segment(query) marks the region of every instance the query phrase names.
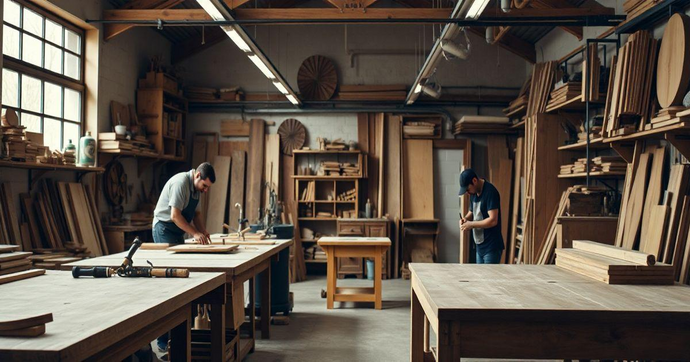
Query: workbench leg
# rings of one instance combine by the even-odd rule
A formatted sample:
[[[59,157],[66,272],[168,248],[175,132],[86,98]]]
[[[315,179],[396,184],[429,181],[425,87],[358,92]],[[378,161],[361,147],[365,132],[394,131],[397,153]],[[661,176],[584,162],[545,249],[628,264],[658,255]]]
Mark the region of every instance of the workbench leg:
[[[330,247],[327,247],[327,296],[327,309],[333,309],[334,305],[334,296],[336,289],[336,281],[337,275],[336,264],[336,260],[334,254],[334,248]]]
[[[211,361],[226,361],[226,316],[225,304],[211,304],[210,317],[211,348]]]
[[[250,295],[249,302],[249,309],[250,313],[249,318],[249,335],[252,341],[253,346],[250,351],[250,354],[254,352],[256,341],[256,334],[255,330],[256,326],[256,319],[255,296],[255,280],[256,276],[249,279],[249,291]]]
[[[270,262],[266,270],[260,274],[262,287],[261,294],[261,339],[270,339],[270,329],[271,307],[271,267]]]
[[[430,333],[430,323],[425,314],[424,317],[424,352],[429,354],[430,350],[430,337],[429,339]]]
[[[373,270],[374,278],[375,305],[375,309],[382,310],[382,279],[380,270],[382,266],[382,251],[380,247],[376,247],[376,254],[374,260],[374,272]]]
[[[456,362],[460,360],[460,342],[459,323],[455,323],[447,321],[439,321],[437,340],[437,354],[438,362]]]
[[[170,335],[170,352],[169,350],[170,361],[191,361],[191,313],[188,313],[185,321],[172,329]],[[191,303],[189,306],[191,312]]]
[[[412,288],[411,293],[411,344],[410,348],[411,354],[410,362],[424,362],[424,322],[426,318],[422,307],[416,294]]]

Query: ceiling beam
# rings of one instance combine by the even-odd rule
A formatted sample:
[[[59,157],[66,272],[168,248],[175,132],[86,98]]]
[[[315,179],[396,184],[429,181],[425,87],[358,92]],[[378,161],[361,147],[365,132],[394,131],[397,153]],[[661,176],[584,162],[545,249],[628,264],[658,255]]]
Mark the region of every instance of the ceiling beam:
[[[501,39],[497,44],[501,47],[511,52],[532,63],[536,63],[536,51],[534,45],[514,35],[508,33],[503,35]],[[471,27],[470,31],[483,39],[485,36],[485,27]]]
[[[611,15],[615,15],[615,9],[611,8],[575,8],[571,7],[567,8],[542,7],[538,8],[511,9],[510,13],[505,13],[499,9],[487,9],[484,11],[479,19],[488,18],[494,19],[498,18],[513,19],[518,19],[527,17],[544,18],[544,20],[555,17],[577,17],[590,16]]]
[[[341,10],[353,10],[366,9],[378,0],[326,0],[326,2]]]
[[[166,0],[162,1],[158,0],[134,0],[125,4],[124,8],[129,9],[147,9],[151,8],[160,9],[169,9],[183,2],[185,0]],[[133,27],[133,25],[127,24],[104,24],[104,40],[109,40]]]
[[[196,35],[179,43],[174,44],[171,48],[171,61],[174,65],[179,62],[203,51],[215,45],[228,39],[227,35],[218,27],[205,27],[204,31],[205,35]]]

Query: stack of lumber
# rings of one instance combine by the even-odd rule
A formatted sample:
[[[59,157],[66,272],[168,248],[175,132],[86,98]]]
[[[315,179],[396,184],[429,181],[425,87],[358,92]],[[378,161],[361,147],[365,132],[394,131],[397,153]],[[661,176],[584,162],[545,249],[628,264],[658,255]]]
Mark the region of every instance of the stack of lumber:
[[[523,84],[517,98],[509,103],[509,107],[503,109],[503,113],[508,117],[514,118],[518,118],[522,115],[526,113],[528,103],[529,93],[531,82],[531,74]]]
[[[33,254],[27,251],[18,251],[20,248],[4,245],[0,245],[0,275],[5,275],[28,270],[31,268],[31,261],[27,258]]]
[[[153,156],[157,156],[158,154],[149,141],[147,141],[145,137],[135,137],[135,139],[127,139],[125,135],[119,135],[113,132],[107,132],[98,134],[98,146],[99,150],[108,151],[116,150],[144,154]]]
[[[320,166],[319,174],[322,174],[326,176],[348,176],[352,177],[361,175],[361,170],[359,166],[355,164],[344,162],[346,163],[342,163],[334,161],[321,161]]]
[[[200,87],[194,86],[185,86],[184,89],[184,94],[187,99],[192,102],[214,101],[218,100],[218,94],[217,89],[213,88]]]
[[[421,122],[406,122],[403,126],[403,134],[408,138],[413,138],[417,137],[422,138],[428,138],[434,136],[435,132],[435,125],[434,123],[419,121]]]
[[[303,248],[304,259],[307,260],[321,260],[326,261],[327,259],[325,252],[321,247],[315,244],[314,246],[308,247]]]
[[[81,260],[86,256],[86,257],[90,256],[83,253],[78,256],[69,252],[50,252],[52,253],[37,254],[33,255],[28,258],[32,263],[33,267],[37,268],[55,270],[60,270],[62,264],[65,264]]]
[[[624,46],[620,49],[615,65],[610,73],[613,78],[609,83],[610,90],[607,95],[605,114],[604,129],[610,137],[632,133],[638,130],[643,130],[645,126],[650,120],[657,103],[652,101],[653,80],[655,73],[658,49],[658,40],[654,39],[648,31],[642,30],[631,35]]]
[[[581,99],[582,89],[582,83],[580,82],[570,81],[558,87],[551,92],[549,101],[547,107],[549,109],[553,109],[557,108],[561,105],[575,98]]]
[[[26,127],[23,126],[7,125],[2,124],[2,141],[4,145],[6,157],[13,161],[26,162],[36,162],[36,158],[38,154],[38,146],[28,141],[24,131]]]
[[[625,173],[628,164],[618,156],[598,156],[590,160],[590,172],[615,173]],[[561,165],[560,174],[572,174],[585,173],[587,170],[587,158],[579,158],[572,164]]]
[[[656,262],[656,258],[650,254],[633,250],[625,249],[590,241],[574,240],[572,249],[556,249],[556,265],[562,268],[610,284],[669,285],[674,283],[674,268],[670,265]]]
[[[310,181],[307,183],[307,187],[302,190],[302,193],[299,201],[316,201],[315,188],[315,181]]]
[[[20,317],[12,316],[9,320],[4,317],[0,321],[0,336],[11,337],[37,337],[43,335],[46,330],[45,324],[53,321],[53,317],[52,313],[48,313],[40,315],[26,316],[20,314]]]
[[[342,139],[340,138],[334,140],[328,141],[326,138],[318,137],[316,142],[319,142],[320,148],[320,150],[331,150],[338,151],[347,150],[348,147]]]
[[[659,4],[659,0],[626,0],[623,4],[623,11],[627,14],[626,21],[627,22],[631,20],[654,7],[654,6]]]
[[[601,61],[598,54],[598,44],[594,43],[589,45],[589,59],[587,59],[587,52],[583,53],[584,55],[582,71],[583,77],[583,83],[586,74],[589,78],[589,88],[582,87],[581,98],[583,102],[586,98],[586,92],[589,92],[589,101],[598,101],[601,94]]]
[[[509,118],[505,117],[477,116],[473,116],[465,115],[454,125],[454,135],[472,133],[500,133],[508,131],[510,124]]]
[[[545,112],[549,96],[553,87],[557,69],[557,61],[550,61],[543,63],[538,63],[534,65],[531,80],[529,100],[526,114],[528,117]]]
[[[339,201],[355,201],[356,199],[356,189],[352,189],[347,191],[336,196],[336,200]]]
[[[650,123],[645,125],[645,130],[655,129],[684,122],[690,121],[690,110],[683,106],[672,106],[670,107],[661,109],[655,116],[656,117],[652,118]]]
[[[562,193],[560,201],[553,215],[550,219],[546,234],[544,239],[541,243],[536,261],[536,264],[548,264],[553,262],[554,252],[557,236],[557,218],[561,216],[565,216],[569,197],[571,193],[575,191],[577,187],[571,187]]]
[[[59,195],[59,199],[54,200],[55,208],[62,210],[61,217],[63,217],[67,226],[68,236],[61,240],[71,240],[74,244],[85,247],[89,250],[83,252],[89,255],[96,256],[108,255],[108,251],[98,210],[92,193],[89,186],[86,186],[80,183],[64,183],[60,182],[57,186],[56,196]],[[58,244],[61,241],[59,235],[53,230],[45,230],[48,234],[54,249],[61,249]],[[62,246],[66,247],[63,241]],[[56,215],[60,214],[59,210]],[[58,208],[61,204],[62,208]]]
[[[243,91],[237,86],[233,87],[227,88],[220,88],[218,91],[218,98],[222,101],[241,101],[243,97]]]
[[[33,270],[28,270],[10,273],[5,274],[0,276],[0,285],[9,283],[20,280],[26,279],[37,276],[45,274],[45,270],[39,269],[35,269]],[[0,245],[0,258],[1,258],[9,253],[11,254],[18,249],[11,249],[4,245]]]
[[[340,100],[375,101],[381,101],[385,100],[394,101],[404,101],[407,95],[407,90],[406,85],[340,85],[338,94],[333,99]]]

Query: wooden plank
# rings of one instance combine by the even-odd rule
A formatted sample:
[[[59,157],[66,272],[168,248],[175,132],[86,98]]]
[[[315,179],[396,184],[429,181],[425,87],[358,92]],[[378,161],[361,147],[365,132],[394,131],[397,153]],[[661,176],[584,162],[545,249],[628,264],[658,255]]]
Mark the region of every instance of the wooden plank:
[[[47,313],[38,315],[7,320],[0,320],[0,331],[7,331],[27,328],[45,324],[53,321],[53,317],[52,313]]]
[[[234,119],[232,120],[222,120],[220,126],[220,137],[248,137],[250,134],[250,123],[241,119]]]
[[[2,183],[1,185],[3,194],[4,204],[6,206],[5,213],[7,224],[9,228],[11,239],[11,243],[18,245],[24,245],[21,239],[21,235],[19,229],[18,219],[16,215],[15,209],[15,205],[12,191],[9,183]]]
[[[501,234],[506,244],[509,242],[508,228],[511,215],[507,212],[510,208],[510,197],[513,161],[510,160],[507,145],[507,139],[505,135],[489,135],[487,138],[487,149],[488,155],[487,159],[489,164],[489,180],[496,188],[502,197],[500,197],[501,225]],[[506,253],[504,249],[502,260],[504,264]]]
[[[99,212],[89,185],[84,185],[85,195],[88,202],[87,205],[89,208],[90,213],[92,217],[93,224],[95,228],[100,243],[101,249],[104,255],[108,255],[109,253],[107,244],[102,227],[100,216]]]
[[[60,182],[58,184],[58,188],[62,205],[67,222],[68,230],[72,242],[83,245],[84,243],[79,236],[79,232],[76,224],[75,217],[70,206],[69,193],[67,187],[67,183]]]
[[[391,222],[391,241],[392,239],[391,254],[393,257],[390,263],[393,269],[391,275],[396,278],[398,267],[399,240],[397,236],[399,233],[399,220],[402,216],[401,209],[401,205],[402,199],[401,194],[402,140],[402,121],[400,116],[387,114],[386,117],[385,148],[384,154],[385,158],[385,170],[386,178],[384,195],[385,199],[385,204],[384,213],[388,215],[388,218]]]
[[[276,134],[266,135],[265,138],[264,165],[265,169],[264,174],[264,184],[270,185],[265,189],[264,196],[264,206],[268,208],[270,189],[273,189],[276,193],[277,198],[280,199],[280,153],[280,135]]]
[[[403,218],[434,219],[434,214],[433,163],[433,142],[430,140],[415,140],[409,139],[403,141],[403,178],[405,181],[403,187]]]
[[[651,266],[655,265],[656,259],[654,255],[638,251],[624,249],[613,246],[591,241],[581,240],[572,240],[572,248],[598,254],[639,264]]]
[[[22,193],[20,196],[20,200],[23,211],[27,221],[29,225],[29,230],[32,235],[32,244],[33,248],[42,248],[44,247],[39,229],[39,224],[36,218],[35,208],[33,204],[33,198],[30,194],[26,193]]]
[[[244,199],[245,191],[246,151],[234,151],[232,155],[232,168],[230,186],[230,201],[228,204],[228,222],[231,227],[235,228],[237,227],[240,214],[240,209],[246,207]],[[240,208],[234,207],[236,204],[240,204]]]
[[[644,152],[640,157],[633,185],[631,190],[630,201],[625,215],[626,225],[624,232],[623,247],[627,249],[633,249],[636,245],[636,241],[639,234],[639,229],[641,222],[641,218],[644,205],[645,191],[647,186],[647,182],[649,167],[650,155]]]
[[[513,264],[514,262],[517,240],[516,241],[517,233],[517,229],[521,200],[522,200],[520,182],[521,184],[521,172],[523,169],[522,161],[524,157],[523,145],[524,137],[519,137],[516,142],[515,159],[513,179],[512,199],[511,231],[509,237],[510,246],[507,261],[508,264]]]
[[[265,121],[261,119],[251,119],[251,125],[247,166],[246,199],[246,205],[245,209],[247,217],[250,223],[255,223],[259,215],[258,211],[262,204],[261,202],[262,188],[261,182],[264,169],[263,165],[264,159],[265,125]]]
[[[666,147],[656,147],[653,154],[649,181],[646,192],[640,238],[640,250],[644,249],[643,248],[642,244],[646,242],[646,239],[652,207],[651,206],[659,204],[662,193],[662,181],[663,171],[666,159]]]
[[[675,279],[680,281],[680,276],[684,253],[685,251],[688,234],[690,230],[690,197],[684,195],[683,199],[681,215],[679,221],[680,222],[675,245],[671,259],[674,270]]]
[[[23,271],[17,273],[0,276],[0,285],[9,283],[20,280],[26,279],[45,274],[45,269],[35,269],[33,270]]]
[[[87,247],[90,253],[95,256],[99,256],[103,255],[103,252],[98,241],[98,237],[91,221],[90,211],[87,207],[86,194],[85,196],[83,185],[78,183],[69,183],[68,186],[70,197],[70,207],[75,216],[75,222],[80,234],[80,238],[84,243],[83,245]]]
[[[686,165],[674,165],[672,168],[672,174],[675,170],[677,174],[677,182],[672,190],[669,186],[668,190],[670,193],[670,209],[667,233],[665,236],[665,240],[663,252],[663,262],[668,263],[672,263],[673,252],[678,231],[679,223],[679,219],[682,207],[683,200],[687,193],[690,176],[690,166]]]
[[[232,158],[227,156],[216,156],[214,162],[214,168],[216,176],[216,180],[209,190],[209,196],[208,213],[205,228],[211,233],[219,233],[223,232],[223,224],[225,220],[226,205]]]
[[[177,253],[229,253],[234,251],[238,249],[238,245],[208,245],[188,244],[184,244],[167,248],[166,250]]]
[[[232,156],[234,151],[241,151],[248,152],[248,141],[219,141],[218,155],[225,156]]]
[[[647,241],[645,244],[645,249],[641,252],[652,254],[658,259],[661,254],[663,246],[663,240],[668,222],[668,216],[670,209],[667,205],[656,205],[651,208],[653,212],[650,219],[650,224],[651,226],[648,232]]]
[[[384,129],[385,125],[384,118],[385,117],[384,113],[377,113],[375,121],[376,123],[376,137],[377,155],[379,160],[378,171],[377,200],[376,204],[377,210],[377,217],[382,219],[383,215],[384,184],[384,167],[385,163],[384,146]]]

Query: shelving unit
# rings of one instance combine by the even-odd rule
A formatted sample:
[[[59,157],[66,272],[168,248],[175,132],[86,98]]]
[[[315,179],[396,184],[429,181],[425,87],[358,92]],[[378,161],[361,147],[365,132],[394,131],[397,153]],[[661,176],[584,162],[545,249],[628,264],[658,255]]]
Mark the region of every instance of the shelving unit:
[[[184,160],[186,153],[186,145],[183,136],[186,132],[186,119],[188,111],[188,103],[186,99],[162,88],[140,88],[137,92],[137,112],[141,122],[147,126],[148,138],[160,155],[161,158],[170,158],[173,160]]]

